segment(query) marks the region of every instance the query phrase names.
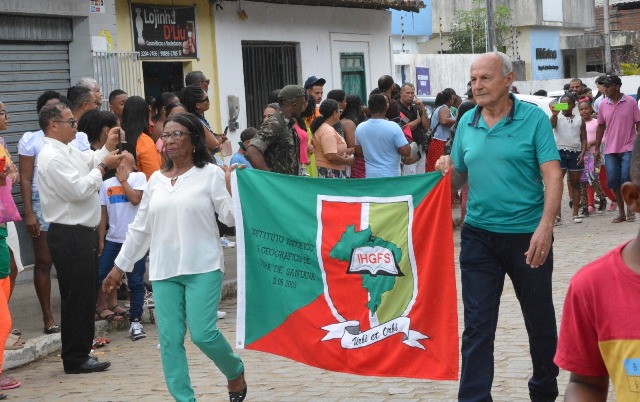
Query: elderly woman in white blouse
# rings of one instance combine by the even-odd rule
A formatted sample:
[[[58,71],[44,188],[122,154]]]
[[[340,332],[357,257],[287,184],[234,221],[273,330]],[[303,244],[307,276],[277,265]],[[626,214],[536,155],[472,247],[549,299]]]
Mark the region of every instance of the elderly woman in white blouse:
[[[243,363],[217,328],[217,310],[222,283],[224,263],[215,214],[227,225],[234,226],[230,190],[230,169],[226,173],[213,163],[206,147],[203,125],[194,114],[180,113],[168,117],[161,136],[167,160],[164,167],[151,176],[134,222],[130,225],[125,241],[112,270],[102,284],[106,293],[118,287],[124,273],[132,270],[135,263],[149,250],[150,266],[149,275],[153,285],[164,375],[169,392],[178,401],[194,401],[195,397],[190,381],[184,344],[187,322],[192,341],[210,358],[227,378],[230,402],[244,401],[247,391]]]

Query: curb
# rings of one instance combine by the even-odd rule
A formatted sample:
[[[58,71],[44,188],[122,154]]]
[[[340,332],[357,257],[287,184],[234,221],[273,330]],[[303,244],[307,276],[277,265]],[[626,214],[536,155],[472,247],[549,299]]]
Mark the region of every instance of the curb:
[[[2,366],[2,371],[4,371],[23,366],[45,357],[53,353],[59,353],[61,350],[61,333],[45,335],[27,340],[23,348],[18,350],[6,350],[4,353],[4,362]],[[115,322],[99,321],[95,322],[95,333],[96,337],[104,337],[107,333],[115,331],[128,330],[128,320]],[[221,290],[221,300],[235,297],[237,292],[237,284],[236,280],[225,280]],[[142,322],[148,323],[155,322],[146,308],[142,317]]]

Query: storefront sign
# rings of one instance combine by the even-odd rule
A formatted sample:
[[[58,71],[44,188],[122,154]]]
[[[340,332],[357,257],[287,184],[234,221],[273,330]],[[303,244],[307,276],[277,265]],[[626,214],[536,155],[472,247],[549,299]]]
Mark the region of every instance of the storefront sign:
[[[429,68],[425,67],[416,67],[416,94],[419,96],[426,95],[430,95],[430,85],[429,72]]]
[[[531,74],[533,80],[538,80],[561,79],[564,73],[563,56],[560,44],[560,29],[532,28],[530,32],[531,50]]]
[[[90,5],[90,13],[105,13],[104,6],[104,0],[91,0],[89,1]]]
[[[195,17],[195,7],[182,7],[158,6],[143,4],[131,4],[132,26],[132,33],[134,50],[140,53],[141,59],[158,58],[162,59],[175,58],[197,58],[197,47]]]

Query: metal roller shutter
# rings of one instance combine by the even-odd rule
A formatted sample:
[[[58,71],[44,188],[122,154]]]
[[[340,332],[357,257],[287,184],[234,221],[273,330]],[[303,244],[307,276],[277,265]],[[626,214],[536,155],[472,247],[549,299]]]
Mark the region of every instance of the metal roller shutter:
[[[65,95],[70,83],[68,44],[64,43],[44,43],[40,44],[20,43],[0,43],[4,56],[0,61],[0,100],[4,103],[10,118],[8,130],[0,134],[6,141],[13,160],[17,163],[17,144],[23,133],[27,131],[39,131],[36,103],[38,97],[46,90],[55,90]],[[16,188],[14,196],[21,210],[22,203],[20,195]]]
[[[34,17],[0,15],[0,46],[2,53],[0,60],[0,100],[4,103],[10,118],[8,130],[0,133],[6,141],[13,160],[17,163],[17,143],[25,131],[39,131],[36,103],[38,97],[46,90],[55,90],[65,95],[70,85],[69,49],[68,42],[72,39],[71,20]],[[22,201],[17,186],[14,191],[15,200],[22,212]]]

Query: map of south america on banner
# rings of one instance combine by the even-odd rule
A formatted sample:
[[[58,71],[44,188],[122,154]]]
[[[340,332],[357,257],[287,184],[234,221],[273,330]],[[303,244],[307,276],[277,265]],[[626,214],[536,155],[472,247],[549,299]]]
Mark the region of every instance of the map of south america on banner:
[[[437,173],[392,178],[344,180],[295,177],[248,169],[234,172],[232,185],[236,220],[238,279],[238,314],[236,347],[267,352],[327,370],[363,375],[448,380],[458,380],[458,333],[457,300],[454,266],[450,179]]]

